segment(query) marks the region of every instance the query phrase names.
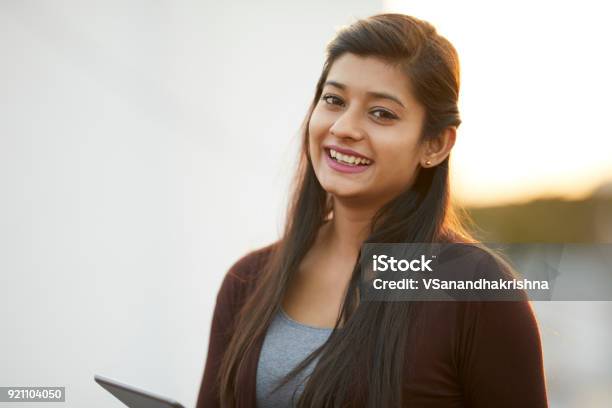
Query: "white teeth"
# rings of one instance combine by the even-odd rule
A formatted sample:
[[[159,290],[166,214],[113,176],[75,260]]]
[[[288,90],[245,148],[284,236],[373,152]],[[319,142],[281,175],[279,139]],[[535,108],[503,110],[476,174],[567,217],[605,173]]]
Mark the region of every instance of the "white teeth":
[[[338,152],[332,149],[330,149],[330,153],[331,157],[336,159],[336,160],[344,162],[350,164],[358,165],[360,164],[367,165],[368,165],[372,162],[369,160],[364,158],[360,158],[348,155],[345,155]]]

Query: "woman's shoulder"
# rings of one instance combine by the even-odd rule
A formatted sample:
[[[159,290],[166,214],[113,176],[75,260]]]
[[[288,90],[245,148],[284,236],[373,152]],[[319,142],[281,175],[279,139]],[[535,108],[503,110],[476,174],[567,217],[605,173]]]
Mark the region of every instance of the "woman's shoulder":
[[[258,278],[260,276],[278,245],[278,241],[274,243],[249,251],[234,262],[226,273],[218,295],[235,301],[246,296],[248,292],[254,288]]]
[[[241,281],[248,281],[256,278],[270,259],[273,253],[278,246],[278,242],[274,242],[274,243],[249,251],[238,259],[230,268],[227,274]]]
[[[442,243],[439,255],[439,259],[440,263],[449,264],[456,266],[461,266],[464,268],[453,268],[453,273],[465,274],[464,278],[476,279],[476,278],[499,279],[510,279],[514,277],[514,272],[506,257],[503,252],[487,246],[481,243],[475,242],[466,243],[464,242]]]

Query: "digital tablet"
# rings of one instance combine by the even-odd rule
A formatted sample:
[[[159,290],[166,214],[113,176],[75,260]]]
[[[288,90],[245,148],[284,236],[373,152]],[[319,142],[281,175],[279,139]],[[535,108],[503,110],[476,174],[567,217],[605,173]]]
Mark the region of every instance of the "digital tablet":
[[[94,380],[127,406],[133,408],[185,408],[181,404],[174,400],[139,389],[99,375],[95,375]]]

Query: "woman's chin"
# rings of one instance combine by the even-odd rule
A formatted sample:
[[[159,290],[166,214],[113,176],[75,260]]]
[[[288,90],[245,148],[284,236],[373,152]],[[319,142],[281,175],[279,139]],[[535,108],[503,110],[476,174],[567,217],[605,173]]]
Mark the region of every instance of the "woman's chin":
[[[335,186],[329,186],[329,188],[323,187],[324,189],[335,198],[340,199],[355,199],[362,198],[367,196],[367,192],[362,188],[350,188]]]

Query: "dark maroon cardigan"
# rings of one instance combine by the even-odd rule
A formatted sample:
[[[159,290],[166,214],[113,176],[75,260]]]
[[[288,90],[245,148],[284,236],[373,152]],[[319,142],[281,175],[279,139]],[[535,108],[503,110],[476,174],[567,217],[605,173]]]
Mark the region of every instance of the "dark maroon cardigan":
[[[422,311],[426,314],[424,334],[408,347],[406,364],[411,366],[407,372],[403,391],[405,406],[424,408],[430,407],[451,408],[459,407],[490,408],[547,408],[547,401],[540,336],[535,317],[529,302],[499,301],[495,302],[426,302]],[[226,275],[217,296],[210,335],[208,353],[196,408],[220,407],[216,378],[220,361],[232,335],[233,322],[245,300],[254,287],[258,274],[271,254],[272,245],[246,254],[233,265]],[[244,408],[256,407],[256,370],[262,343],[260,338],[255,353],[248,357],[248,376],[239,380],[240,406]]]

